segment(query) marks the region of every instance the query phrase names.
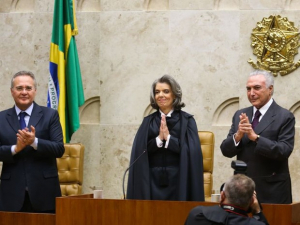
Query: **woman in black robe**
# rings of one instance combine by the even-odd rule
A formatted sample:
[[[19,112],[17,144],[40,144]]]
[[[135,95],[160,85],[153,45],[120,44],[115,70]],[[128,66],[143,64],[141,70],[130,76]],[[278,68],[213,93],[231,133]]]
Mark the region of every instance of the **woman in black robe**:
[[[146,117],[145,117],[136,135],[133,145],[131,156],[127,192],[127,199],[169,200],[192,201],[204,201],[203,172],[203,162],[201,149],[197,126],[193,116],[180,109],[186,105],[181,101],[182,93],[179,84],[169,75],[166,75],[154,81],[152,85],[150,98],[151,106],[158,111]]]

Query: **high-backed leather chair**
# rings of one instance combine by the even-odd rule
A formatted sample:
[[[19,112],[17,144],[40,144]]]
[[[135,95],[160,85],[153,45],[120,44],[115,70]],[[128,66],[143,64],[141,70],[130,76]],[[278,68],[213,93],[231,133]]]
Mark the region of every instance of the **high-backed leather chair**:
[[[57,163],[59,179],[62,195],[64,196],[78,195],[82,193],[83,170],[84,149],[85,149],[83,145],[79,143],[69,143],[64,145],[65,149],[65,153],[61,158],[57,158]]]
[[[202,152],[203,157],[203,161],[204,181],[204,189],[205,199],[207,200],[211,198],[212,191],[213,185],[213,172],[214,152],[214,144],[215,140],[214,137],[214,133],[213,133],[209,131],[198,131],[199,139],[200,139]]]

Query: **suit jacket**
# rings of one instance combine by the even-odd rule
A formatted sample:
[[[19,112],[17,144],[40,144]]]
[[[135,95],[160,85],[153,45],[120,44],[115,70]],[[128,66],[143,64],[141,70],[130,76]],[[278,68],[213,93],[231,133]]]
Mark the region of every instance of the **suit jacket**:
[[[266,219],[262,213],[261,212],[261,217],[257,220],[253,218],[243,216],[238,214],[232,213],[230,213],[224,210],[219,206],[197,206],[191,210],[185,222],[185,225],[219,225],[223,224],[230,225],[264,225],[268,224],[267,220]]]
[[[292,113],[278,105],[273,100],[273,102],[254,130],[260,137],[257,143],[248,139],[248,138],[245,134],[238,146],[235,146],[233,139],[233,135],[238,131],[239,115],[245,112],[250,120],[253,115],[253,106],[244,109],[238,110],[233,117],[231,128],[227,137],[221,144],[221,150],[224,156],[229,157],[237,156],[237,159],[247,163],[247,175],[255,181],[256,185],[256,189],[259,201],[265,203],[279,203],[288,204],[292,202],[291,182],[290,177],[288,163],[288,159],[294,148],[295,123],[295,119]]]
[[[28,127],[31,125],[35,127],[38,140],[37,151],[30,146],[27,146],[20,152],[13,156],[11,152],[11,146],[17,143],[17,139],[16,134],[20,128],[17,114],[14,107],[0,112],[1,129],[0,130],[0,159],[3,163],[0,188],[0,210],[5,211],[19,211],[23,205],[25,194],[25,190],[27,187],[30,199],[34,209],[38,211],[46,211],[55,209],[55,197],[61,196],[57,169],[56,158],[61,157],[64,153],[64,148],[62,130],[57,111],[49,108],[40,106],[35,103],[29,120]]]
[[[203,167],[203,161],[201,147],[196,124],[193,116],[183,111],[180,111],[180,121],[181,125],[180,138],[180,158],[179,177],[177,190],[177,200],[184,201],[204,201]],[[127,199],[139,199],[150,200],[151,198],[150,188],[149,165],[148,154],[143,154],[143,151],[148,149],[147,148],[149,124],[157,112],[145,117],[136,135],[132,148],[131,157],[129,174],[127,192]],[[140,156],[141,156],[136,162],[135,160]]]

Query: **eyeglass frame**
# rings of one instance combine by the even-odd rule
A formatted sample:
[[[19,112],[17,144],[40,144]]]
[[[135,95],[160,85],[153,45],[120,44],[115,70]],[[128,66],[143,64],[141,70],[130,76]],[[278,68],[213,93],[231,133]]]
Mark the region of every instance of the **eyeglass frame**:
[[[21,87],[23,86],[18,86],[13,88],[18,92],[23,92],[25,90],[27,92],[29,92],[33,90],[35,88],[31,86]]]

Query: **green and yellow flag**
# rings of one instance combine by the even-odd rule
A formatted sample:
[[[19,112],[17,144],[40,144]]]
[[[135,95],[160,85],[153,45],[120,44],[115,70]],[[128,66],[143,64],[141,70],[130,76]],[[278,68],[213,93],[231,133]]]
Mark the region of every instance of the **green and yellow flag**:
[[[48,99],[47,106],[58,110],[63,131],[64,139],[65,144],[69,142],[73,133],[80,127],[79,107],[84,104],[84,95],[77,49],[75,40],[75,36],[78,32],[76,21],[75,13],[74,0],[55,0],[54,7],[52,35],[50,51],[50,63],[49,68],[50,72],[48,86]]]

